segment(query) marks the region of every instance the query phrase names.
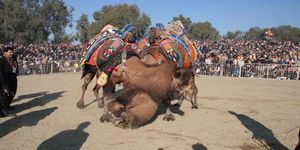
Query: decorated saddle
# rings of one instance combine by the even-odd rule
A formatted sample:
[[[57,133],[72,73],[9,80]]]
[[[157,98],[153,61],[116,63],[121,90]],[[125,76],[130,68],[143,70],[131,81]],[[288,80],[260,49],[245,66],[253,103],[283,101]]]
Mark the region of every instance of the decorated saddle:
[[[186,37],[182,23],[180,21],[176,21],[171,23],[165,29],[162,24],[158,24],[157,23],[155,32],[162,32],[158,35],[160,35],[160,39],[156,38],[156,42],[151,45],[154,46],[159,46],[161,51],[162,52],[147,52],[145,53],[149,53],[154,56],[155,59],[159,61],[174,61],[177,65],[179,67],[186,68],[190,68],[196,59],[197,53],[195,52],[197,52],[191,41]],[[140,44],[141,46],[139,47],[146,47],[147,44]],[[150,30],[150,34],[154,34],[153,33],[154,29]],[[156,33],[153,35],[157,35],[157,33]]]
[[[89,45],[86,50],[86,52],[83,59],[81,64],[85,64],[84,63],[92,65],[96,65],[95,58],[95,56],[98,56],[100,51],[105,49],[105,51],[103,54],[103,56],[108,58],[108,56],[121,47],[126,45],[126,42],[123,40],[126,39],[130,33],[135,28],[132,24],[128,24],[124,26],[121,30],[119,30],[111,25],[109,24],[102,29],[100,33],[90,40]]]

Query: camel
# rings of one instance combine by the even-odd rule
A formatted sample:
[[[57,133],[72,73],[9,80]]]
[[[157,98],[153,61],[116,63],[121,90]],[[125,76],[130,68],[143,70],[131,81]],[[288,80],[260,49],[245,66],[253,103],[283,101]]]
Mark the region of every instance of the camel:
[[[100,34],[95,36],[92,40],[91,45],[86,49],[90,49],[87,55],[88,59],[84,63],[83,68],[82,77],[84,81],[82,85],[82,93],[81,97],[77,103],[77,107],[81,109],[84,108],[84,97],[87,87],[96,75],[96,84],[93,89],[94,94],[98,103],[98,107],[101,108],[103,107],[103,97],[100,101],[99,92],[100,88],[104,85],[99,84],[99,75],[104,72],[107,74],[110,74],[107,72],[107,64],[112,63],[119,63],[111,59],[115,57],[114,54],[115,53],[124,47],[132,46],[130,44],[135,42],[135,31],[133,25],[127,25],[119,32],[123,35],[117,35],[114,33],[109,33],[107,36],[103,35],[111,29],[115,30],[113,26],[107,24],[100,33]]]
[[[158,104],[162,103],[170,104],[170,100],[172,100],[174,90],[173,86],[174,78],[184,81],[177,83],[186,83],[186,81],[189,81],[192,76],[190,71],[178,68],[174,62],[168,61],[164,62],[161,64],[148,65],[143,63],[138,56],[132,56],[126,60],[126,64],[121,64],[116,67],[112,73],[107,84],[103,87],[104,89],[103,98],[104,96],[104,110],[103,114],[100,118],[101,123],[102,122],[115,120],[119,120],[120,119],[120,115],[119,110],[123,110],[127,119],[124,119],[124,115],[122,115],[123,119],[122,120],[136,120],[134,121],[130,121],[124,124],[129,124],[129,126],[137,127],[143,124],[150,118],[155,114]],[[115,85],[122,82],[123,84],[123,90],[127,91],[127,90],[136,92],[132,96],[126,99],[125,106],[122,99],[113,96],[115,89]],[[171,112],[169,108],[163,119],[166,120],[174,120],[175,118]],[[147,113],[143,115],[134,114],[136,112],[143,111],[149,102],[152,108],[148,108]],[[134,111],[129,111],[132,106]],[[113,117],[111,114],[119,114]],[[118,108],[117,111],[112,108]],[[119,119],[115,117],[119,115]],[[143,121],[140,121],[141,117]],[[157,47],[151,47],[154,48],[159,48]],[[182,85],[177,85],[180,87]],[[127,66],[124,68],[123,66]]]
[[[151,43],[146,43],[149,42],[145,39],[142,39],[138,45],[138,46],[140,50],[139,54],[140,54],[144,63],[149,65],[160,64],[163,62],[168,61],[172,61],[174,60],[167,59],[166,53],[163,51],[170,48],[171,47],[176,52],[183,56],[183,64],[182,69],[191,70],[193,76],[186,86],[184,87],[186,88],[177,89],[177,93],[173,93],[177,96],[173,97],[179,99],[178,103],[174,105],[180,107],[180,104],[181,106],[183,100],[186,100],[192,103],[192,109],[196,109],[198,108],[198,104],[197,99],[198,89],[195,83],[195,74],[192,70],[191,68],[192,60],[189,59],[188,56],[180,45],[175,42],[175,41],[168,38],[160,40],[160,35],[156,35],[160,32],[154,29],[154,31],[152,30],[149,34],[149,40]],[[151,44],[152,46],[156,46],[160,48],[153,49],[147,48],[148,45],[148,48]],[[166,47],[165,49],[166,45],[168,45],[167,48]],[[195,60],[195,58],[192,59]]]
[[[83,79],[83,83],[81,87],[82,91],[81,97],[77,103],[77,107],[81,109],[83,109],[85,105],[84,104],[84,96],[88,86],[95,76],[96,76],[96,81],[98,78],[99,71],[97,67],[93,59],[92,61],[91,59],[92,63],[85,62],[83,66],[81,79]],[[102,87],[96,84],[93,89],[94,94],[98,103],[98,107],[102,108],[103,106],[103,99],[101,102],[99,95],[99,90]],[[111,40],[108,40],[100,46],[99,46],[94,54],[97,55],[102,52],[104,51],[102,50],[108,49],[110,45],[115,41]],[[96,56],[91,56],[94,57]]]

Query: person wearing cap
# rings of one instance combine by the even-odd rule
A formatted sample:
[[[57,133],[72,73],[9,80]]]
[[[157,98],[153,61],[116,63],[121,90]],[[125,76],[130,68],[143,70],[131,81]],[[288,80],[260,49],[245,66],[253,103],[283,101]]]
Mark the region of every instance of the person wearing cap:
[[[3,51],[3,62],[5,66],[6,70],[5,71],[8,81],[8,88],[9,94],[8,92],[6,107],[9,109],[13,109],[13,107],[11,105],[12,102],[17,90],[17,84],[18,68],[18,63],[15,55],[14,54],[14,48],[12,47],[5,47]]]

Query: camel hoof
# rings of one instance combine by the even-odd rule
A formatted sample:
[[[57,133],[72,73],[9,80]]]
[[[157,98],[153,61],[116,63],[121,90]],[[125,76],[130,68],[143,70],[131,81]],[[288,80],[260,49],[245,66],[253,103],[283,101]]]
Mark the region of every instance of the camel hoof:
[[[194,109],[198,109],[198,105],[192,105],[192,107],[190,108]]]
[[[104,114],[100,117],[100,122],[103,123],[106,121],[107,122],[111,121],[110,120],[110,115],[106,113]]]
[[[84,101],[78,101],[77,104],[77,108],[82,109],[84,109],[85,105],[84,107]]]
[[[174,115],[172,114],[166,114],[163,118],[163,120],[170,121],[174,121],[175,119]]]

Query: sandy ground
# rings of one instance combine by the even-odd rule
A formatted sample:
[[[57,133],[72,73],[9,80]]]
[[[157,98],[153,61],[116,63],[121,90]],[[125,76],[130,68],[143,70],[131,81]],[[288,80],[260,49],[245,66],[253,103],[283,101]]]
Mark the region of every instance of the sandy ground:
[[[109,123],[100,123],[99,118],[103,110],[97,107],[92,91],[93,85],[90,85],[86,95],[86,108],[81,110],[76,108],[76,103],[80,97],[82,80],[80,80],[81,73],[61,73],[49,75],[19,76],[19,86],[16,100],[13,104],[16,108],[17,117],[0,118],[0,149],[8,150],[13,149],[29,150],[36,149],[82,149],[86,150],[113,149],[147,149],[151,150],[160,149],[170,150],[174,149],[197,149],[201,150],[210,149],[214,150],[235,149],[265,149],[269,148],[282,149],[293,149],[298,141],[297,136],[300,126],[300,81],[287,81],[256,79],[198,76],[196,81],[199,89],[198,100],[201,107],[197,110],[191,110],[189,102],[184,102],[180,110],[174,110],[176,119],[172,122],[162,121],[165,107],[161,106],[157,114],[150,123],[137,129],[121,129]]]

